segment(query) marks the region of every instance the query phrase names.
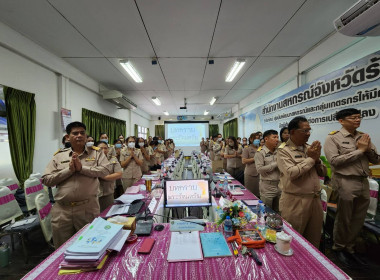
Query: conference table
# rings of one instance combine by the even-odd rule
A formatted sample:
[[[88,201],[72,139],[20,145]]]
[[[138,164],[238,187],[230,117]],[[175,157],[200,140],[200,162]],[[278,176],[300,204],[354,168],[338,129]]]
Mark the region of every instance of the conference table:
[[[101,270],[70,275],[58,275],[59,265],[64,257],[64,252],[74,241],[84,229],[80,231],[25,276],[23,279],[70,279],[74,280],[121,279],[206,279],[214,280],[219,279],[350,279],[350,277],[346,274],[292,228],[285,220],[283,230],[293,238],[291,246],[294,252],[292,256],[285,256],[278,253],[275,249],[273,244],[267,242],[264,248],[255,250],[262,261],[262,266],[258,266],[251,257],[239,256],[212,258],[205,258],[201,261],[175,262],[168,262],[167,257],[171,236],[169,223],[161,223],[165,226],[163,231],[152,231],[150,238],[154,238],[156,242],[150,254],[146,255],[138,254],[137,251],[146,237],[139,237],[135,243],[125,244],[122,250],[118,253],[113,252]],[[216,228],[210,221],[202,232],[223,231],[222,225]],[[249,200],[257,198],[247,190],[243,190],[244,194],[235,198]],[[161,198],[153,213],[159,211]],[[100,214],[104,217],[108,210]],[[233,184],[241,184],[237,181],[232,181]],[[140,193],[147,195],[146,191],[140,191]],[[140,184],[144,181],[140,181],[135,184]],[[157,199],[151,196],[150,199]]]

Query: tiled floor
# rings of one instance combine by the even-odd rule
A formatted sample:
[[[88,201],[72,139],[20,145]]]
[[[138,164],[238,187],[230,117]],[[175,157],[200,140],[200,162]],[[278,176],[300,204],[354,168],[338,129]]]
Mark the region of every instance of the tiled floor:
[[[30,234],[28,243],[29,263],[25,265],[23,251],[21,246],[16,237],[16,247],[14,252],[11,252],[11,257],[9,266],[0,269],[0,279],[7,280],[20,279],[29,271],[46,258],[52,251],[45,241],[41,232],[36,230],[34,233]],[[327,241],[326,248],[326,256],[335,263],[354,279],[380,279],[380,245],[372,234],[367,232],[363,232],[358,240],[357,245],[358,249],[368,261],[370,265],[368,268],[357,270],[348,269],[343,267],[337,259],[331,249],[331,242]],[[3,237],[0,241],[10,243],[10,237]]]

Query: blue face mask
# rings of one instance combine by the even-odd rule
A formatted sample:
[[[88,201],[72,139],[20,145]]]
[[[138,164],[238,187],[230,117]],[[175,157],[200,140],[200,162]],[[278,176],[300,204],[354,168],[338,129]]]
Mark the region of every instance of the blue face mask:
[[[260,144],[260,140],[259,139],[255,139],[253,142],[254,147],[255,146],[259,146]]]
[[[102,139],[99,141],[106,142],[104,143],[108,144],[108,139]]]
[[[122,148],[122,144],[115,144],[115,148]]]

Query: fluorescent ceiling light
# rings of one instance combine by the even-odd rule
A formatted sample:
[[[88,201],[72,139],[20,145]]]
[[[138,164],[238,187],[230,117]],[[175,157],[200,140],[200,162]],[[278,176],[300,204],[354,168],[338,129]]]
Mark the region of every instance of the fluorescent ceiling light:
[[[152,97],[152,101],[158,106],[162,105],[161,104],[161,101],[156,97]]]
[[[232,82],[235,77],[244,65],[245,64],[245,60],[243,59],[237,59],[232,67],[226,77],[226,82]]]
[[[204,113],[204,115],[208,115],[209,113],[209,111],[205,110]]]
[[[216,101],[217,99],[214,97],[213,96],[210,102],[211,107]]]
[[[130,61],[126,60],[120,60],[120,62],[119,62],[121,65],[128,73],[133,79],[136,83],[142,83],[143,80],[142,79],[140,75],[135,69],[131,63]]]
[[[169,112],[165,111],[163,113],[168,116],[169,114]]]

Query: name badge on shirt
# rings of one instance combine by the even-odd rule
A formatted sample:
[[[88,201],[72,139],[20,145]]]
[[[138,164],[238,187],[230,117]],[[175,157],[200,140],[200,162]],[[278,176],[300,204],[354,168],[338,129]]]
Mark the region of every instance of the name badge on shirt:
[[[94,158],[88,157],[90,158],[86,158],[85,161],[95,161],[95,158]]]
[[[270,157],[272,155],[270,154],[266,154],[265,157]]]
[[[69,163],[70,161],[71,160],[67,160],[65,161],[61,161],[61,164],[65,163]]]
[[[302,155],[295,155],[295,158],[302,158]]]
[[[342,142],[342,144],[349,144],[349,142]]]

